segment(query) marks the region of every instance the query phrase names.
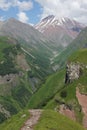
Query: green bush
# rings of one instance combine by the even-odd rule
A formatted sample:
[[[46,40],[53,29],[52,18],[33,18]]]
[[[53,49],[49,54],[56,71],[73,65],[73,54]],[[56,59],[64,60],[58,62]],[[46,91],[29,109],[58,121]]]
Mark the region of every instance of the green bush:
[[[63,90],[64,91],[61,91],[60,95],[62,98],[66,98],[67,96],[67,91]]]

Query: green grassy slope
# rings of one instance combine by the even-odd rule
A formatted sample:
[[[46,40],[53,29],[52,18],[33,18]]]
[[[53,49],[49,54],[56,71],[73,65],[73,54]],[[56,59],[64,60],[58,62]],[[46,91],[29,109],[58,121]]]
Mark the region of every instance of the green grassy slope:
[[[21,110],[21,109],[25,107],[28,102],[30,97],[32,94],[31,89],[30,91],[30,86],[28,78],[28,72],[26,72],[23,70],[21,68],[17,63],[16,60],[17,55],[21,54],[21,53],[23,54],[17,40],[14,39],[10,37],[0,37],[0,107],[1,105],[0,114],[0,123],[1,123],[6,119],[9,117],[9,113],[8,115],[9,112],[11,117],[11,115],[15,114]],[[11,78],[6,78],[6,74],[8,76],[10,74],[15,77]],[[19,74],[20,72],[21,74],[21,75]],[[26,77],[27,74],[27,79]]]
[[[69,60],[73,62],[77,62],[77,61],[84,64],[87,64],[87,48],[82,48],[84,49],[79,49],[81,50],[77,51],[70,56],[69,59]]]
[[[82,74],[78,80],[76,80],[69,84],[64,85],[64,88],[59,92],[55,95],[53,99],[49,101],[45,107],[45,109],[54,109],[55,107],[59,108],[59,104],[60,106],[63,102],[65,104],[75,111],[76,117],[79,122],[83,121],[82,120],[83,115],[81,111],[81,108],[76,97],[76,87],[79,87],[80,88],[80,92],[84,94],[87,94],[87,69],[83,69]],[[74,54],[70,56],[69,61],[72,62],[80,62],[78,63],[85,65],[86,67],[87,63],[87,49],[82,49],[78,51],[74,53],[72,53]],[[66,94],[65,95],[65,96],[62,95]]]
[[[34,127],[34,130],[86,130],[84,128],[77,123],[60,114],[57,112],[49,110],[47,110],[43,112],[40,119],[38,124]]]
[[[75,106],[77,110],[77,106],[79,110],[80,108],[80,107],[76,98],[76,87],[77,87],[79,83],[83,85],[84,86],[86,86],[87,82],[87,77],[86,79],[87,75],[86,77],[87,74],[85,70],[84,70],[83,74],[80,78],[80,79],[77,80],[70,84],[65,85],[64,82],[65,75],[65,71],[64,70],[59,72],[58,72],[49,77],[45,83],[46,84],[43,84],[41,88],[32,96],[28,105],[29,108],[37,108],[41,107],[40,108],[44,107],[46,109],[53,109],[58,105],[56,101],[56,100],[60,100],[64,102],[68,105],[68,104],[72,106],[72,107]],[[86,58],[87,54],[87,49],[83,49],[81,50],[80,50],[74,53],[69,59],[70,61],[77,62],[75,61],[86,64],[87,62]],[[67,97],[63,98],[60,96],[63,90],[64,91],[67,93]],[[84,90],[82,91],[86,92],[87,88],[87,87],[84,87]],[[57,94],[56,95],[56,96],[53,95]],[[62,89],[63,88],[65,89]]]
[[[51,76],[49,76],[49,77],[46,81],[46,83],[41,86],[41,87],[31,98],[28,105],[29,108],[41,108],[46,105],[48,101],[52,98],[53,98],[53,97],[57,91],[58,91],[63,87],[64,81],[64,77],[65,71],[63,70],[61,71],[56,73]]]
[[[34,46],[37,46],[35,47],[31,46],[33,45],[30,45],[24,41],[17,40],[13,38],[9,37],[0,37],[0,75],[5,76],[8,74],[18,74],[18,75],[14,80],[14,82],[9,82],[9,81],[0,84],[0,103],[3,108],[8,112],[10,112],[10,115],[12,115],[18,112],[25,107],[26,107],[27,102],[28,103],[31,96],[33,92],[32,90],[33,90],[30,83],[30,79],[36,78],[36,77],[40,79],[40,82],[44,82],[44,78],[53,71],[50,65],[50,58],[52,54],[51,52],[52,52],[51,48],[49,49],[45,44],[47,43],[43,43],[41,40],[39,44]],[[51,87],[53,83],[53,81],[51,81],[52,78],[49,79],[46,84],[48,87],[48,91],[46,95],[45,100],[43,95],[43,101],[42,104],[40,99],[38,104],[38,101],[37,104],[33,105],[36,107],[39,106],[43,106],[57,91],[59,89],[61,88],[61,84],[59,87],[57,84],[59,82],[56,82],[57,79],[56,74],[54,78],[55,84],[55,88],[58,87],[57,89]],[[17,63],[17,56],[21,54],[23,54],[27,63],[28,64],[30,69],[29,71],[23,70],[22,69]],[[0,123],[3,122],[4,119],[6,119],[6,115],[2,115],[3,114],[2,112],[0,117],[2,119],[0,122]],[[29,107],[32,107],[32,103],[30,103]],[[38,88],[38,85],[35,84],[35,87]],[[40,92],[43,91],[43,87],[41,85],[42,89]],[[57,77],[60,78],[62,78],[62,76]],[[46,90],[46,86],[45,88],[44,93]],[[19,45],[18,43],[20,43],[20,47]],[[21,72],[20,74],[18,73]],[[41,98],[41,93],[40,96]],[[22,56],[21,58],[23,58]],[[33,101],[33,98],[32,99]]]
[[[13,116],[9,119],[0,125],[0,130],[19,130],[23,125],[23,124],[29,117],[30,116],[28,110],[24,110],[18,113],[18,114]]]

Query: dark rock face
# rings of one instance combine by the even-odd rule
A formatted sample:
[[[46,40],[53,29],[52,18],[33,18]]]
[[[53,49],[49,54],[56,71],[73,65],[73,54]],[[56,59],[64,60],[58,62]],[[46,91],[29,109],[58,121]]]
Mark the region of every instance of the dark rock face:
[[[14,86],[15,87],[18,83],[18,76],[20,75],[16,74],[8,74],[4,76],[0,76],[0,85],[7,84],[11,83],[13,87]]]
[[[82,72],[82,66],[78,63],[74,63],[70,62],[72,63],[68,63],[66,67],[66,74],[65,79],[65,83],[70,83],[74,81],[72,80],[78,79],[80,76]]]

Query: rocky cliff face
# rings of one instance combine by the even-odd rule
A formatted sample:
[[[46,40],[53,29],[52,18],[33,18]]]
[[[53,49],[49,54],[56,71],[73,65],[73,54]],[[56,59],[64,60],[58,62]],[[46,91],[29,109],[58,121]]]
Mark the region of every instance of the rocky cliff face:
[[[68,63],[66,67],[66,74],[65,79],[65,83],[70,83],[74,81],[72,80],[78,79],[82,73],[83,66],[81,64],[77,63],[70,62],[72,63]]]

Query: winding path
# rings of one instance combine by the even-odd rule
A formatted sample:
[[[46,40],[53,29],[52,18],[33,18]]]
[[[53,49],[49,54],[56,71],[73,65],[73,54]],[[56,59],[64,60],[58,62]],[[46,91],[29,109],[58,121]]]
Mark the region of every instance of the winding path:
[[[87,128],[87,96],[86,95],[82,95],[79,91],[79,89],[77,89],[76,92],[76,96],[78,100],[80,105],[81,105],[83,113],[84,113],[83,122],[84,127]]]
[[[31,109],[33,110],[29,110],[31,117],[25,122],[23,126],[20,130],[33,130],[33,126],[36,124],[37,124],[38,121],[43,110],[37,109]]]

